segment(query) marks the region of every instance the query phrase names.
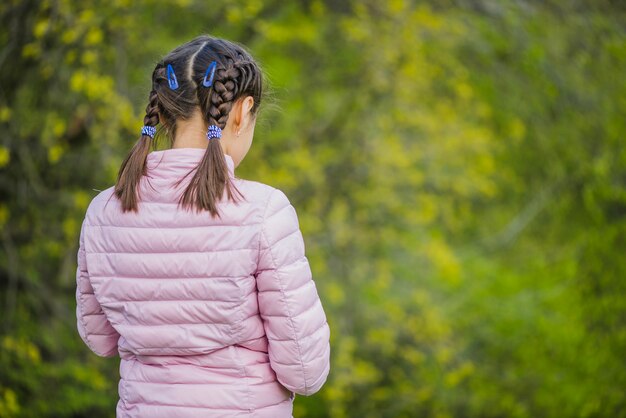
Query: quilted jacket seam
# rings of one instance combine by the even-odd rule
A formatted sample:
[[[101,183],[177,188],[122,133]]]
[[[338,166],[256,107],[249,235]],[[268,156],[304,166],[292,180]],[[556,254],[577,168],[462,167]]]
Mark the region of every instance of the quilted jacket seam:
[[[318,301],[314,301],[311,305],[307,307],[303,310],[298,313],[298,315],[301,315],[307,312],[312,310],[317,307],[319,306]],[[280,317],[283,315],[265,315],[268,317]]]
[[[152,280],[156,279],[157,280],[167,280],[168,278],[161,277],[143,276],[134,276],[130,277],[126,276],[97,275],[92,277],[97,277],[103,279],[108,279],[112,278],[119,279],[125,279]],[[187,279],[209,279],[207,280],[216,279],[221,279],[238,278],[236,279],[243,278],[241,274],[233,276],[228,276],[222,275],[210,277],[211,276],[186,276],[180,278]]]
[[[281,297],[285,304],[287,311],[287,313],[292,330],[297,349],[304,380],[305,392],[308,390],[305,367],[304,366],[301,348],[297,336],[296,329],[291,312],[289,305],[285,296],[285,291],[280,276],[277,263],[268,239],[265,237],[266,242],[268,245],[268,250],[273,266],[276,277],[278,280],[279,287],[281,292]],[[265,212],[264,215],[264,219],[262,225],[261,232],[261,236],[264,237],[263,233],[265,229]],[[273,194],[277,189],[273,189],[275,190],[270,194],[270,198],[268,200],[268,207],[270,202]],[[265,210],[267,211],[267,206]]]
[[[159,403],[155,403],[152,405],[158,406],[190,408],[191,409],[208,409],[218,411],[231,411],[234,409],[228,408],[214,408],[205,406],[183,405],[179,405]],[[279,405],[287,401],[282,400],[272,404],[265,405],[260,408],[254,408],[253,411],[262,410],[274,406]],[[126,405],[146,405],[146,402],[130,402]],[[129,380],[129,382],[145,383],[147,382],[141,381]],[[238,408],[237,411],[245,411],[252,412],[245,408],[241,409]]]
[[[135,324],[125,323],[120,325],[120,327],[147,327],[145,326],[154,327],[180,326],[198,326],[209,327],[213,325],[228,325],[232,327],[232,322],[212,322],[210,323],[172,323],[150,324]]]
[[[276,242],[272,243],[272,245],[275,245],[279,243],[287,238],[291,237],[293,235],[298,233],[300,231],[296,229],[297,230],[295,230],[291,232],[286,235],[285,235],[277,240]],[[269,245],[269,242],[268,243]]]
[[[117,304],[123,304],[131,302],[145,303],[147,302],[151,303],[156,302],[158,303],[163,302],[171,302],[181,303],[192,302],[190,303],[198,302],[202,302],[204,303],[209,302],[213,302],[234,303],[238,302],[237,300],[211,299],[186,299],[181,298],[177,299],[131,299],[103,300],[101,303],[115,306]]]
[[[301,340],[305,340],[314,337],[320,330],[324,329],[327,324],[326,320],[324,323],[317,328],[311,331],[309,335],[304,336]],[[287,340],[282,340],[278,339],[274,341],[289,341]],[[286,363],[281,363],[284,364]]]
[[[157,403],[135,402],[129,402],[126,406],[135,405],[148,405],[161,406],[181,408],[202,409],[207,409],[221,411],[231,411],[234,409],[228,408],[214,408],[206,406],[197,406],[185,404],[186,405],[174,404]],[[248,411],[248,408],[244,408],[242,409],[236,409],[239,411]],[[135,382],[148,383],[141,381],[131,381],[129,382]]]
[[[152,251],[141,252],[131,251],[101,251],[99,252],[93,251],[92,254],[131,254],[135,255],[156,254],[172,254],[172,251],[162,251],[164,252]],[[234,249],[211,249],[210,252],[228,252],[246,250],[255,250],[255,248],[236,248]],[[176,254],[192,254],[207,253],[207,251],[178,251],[177,249]]]
[[[180,227],[156,226],[136,226],[130,225],[100,225],[102,224],[94,225],[89,225],[95,227],[115,228],[134,229],[152,229],[156,230],[173,229],[191,229],[204,228],[227,227],[235,227],[248,228],[257,225],[257,223],[251,223],[249,224],[224,224],[202,225],[195,225]]]
[[[134,348],[138,352],[135,354],[146,354],[146,351],[157,349],[162,350],[197,350],[199,346],[179,347],[180,346],[163,348],[162,346],[147,346],[140,348]],[[217,345],[213,346],[206,346],[202,348],[208,348],[211,350],[221,349],[224,348],[224,345]],[[198,354],[198,351],[191,354],[194,355]],[[199,354],[204,354],[203,352]]]

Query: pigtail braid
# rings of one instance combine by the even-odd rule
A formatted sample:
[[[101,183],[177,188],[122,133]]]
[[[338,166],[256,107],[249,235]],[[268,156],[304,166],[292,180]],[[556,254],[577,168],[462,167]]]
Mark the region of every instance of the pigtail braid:
[[[117,181],[115,187],[115,193],[121,202],[124,211],[132,210],[138,213],[138,187],[141,179],[147,172],[147,158],[152,144],[151,137],[143,133],[139,139],[123,162],[119,171]],[[158,95],[156,90],[151,90],[149,97],[149,102],[145,110],[144,125],[148,126],[155,127],[159,124],[159,104]]]
[[[241,74],[238,68],[229,61],[229,67],[225,69],[221,69],[217,70],[216,78],[211,93],[206,96],[208,102],[204,108],[207,110],[207,121],[210,125],[215,124],[224,129],[231,109],[234,103],[234,99],[237,95],[238,89],[238,79]]]
[[[195,205],[198,210],[202,209],[209,210],[213,216],[221,217],[217,205],[223,196],[225,187],[230,199],[235,200],[233,189],[241,195],[241,193],[230,181],[228,170],[223,150],[219,142],[219,138],[213,138],[208,143],[207,150],[187,188],[181,197],[180,202],[184,207]],[[197,94],[198,101],[207,122],[207,126],[216,125],[222,129],[225,129],[230,112],[239,91],[239,79],[241,72],[231,59],[226,59],[226,67],[216,68],[213,84],[209,89],[198,83]]]
[[[156,90],[151,90],[149,97],[149,102],[145,110],[146,113],[144,119],[144,125],[149,126],[156,127],[159,123],[159,114],[158,112],[159,108],[158,95]]]

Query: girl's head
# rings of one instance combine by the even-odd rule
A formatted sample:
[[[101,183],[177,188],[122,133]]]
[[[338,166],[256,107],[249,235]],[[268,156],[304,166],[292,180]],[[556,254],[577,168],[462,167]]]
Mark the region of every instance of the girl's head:
[[[237,165],[244,157],[250,147],[257,115],[263,93],[263,75],[258,65],[244,47],[237,43],[204,34],[174,49],[157,64],[152,75],[152,85],[143,125],[158,127],[157,133],[165,132],[171,146],[177,141],[186,141],[191,138],[181,138],[191,124],[197,131],[206,132],[211,125],[217,125],[222,131],[222,137],[208,139],[205,135],[200,143],[208,142],[205,153],[179,203],[185,208],[194,207],[198,210],[209,210],[212,216],[220,216],[216,204],[227,190],[228,198],[235,201],[233,190],[239,192],[230,179],[224,154],[227,150]],[[124,211],[138,211],[138,187],[142,176],[147,174],[146,160],[153,141],[149,135],[142,135],[121,165],[115,187],[115,194],[120,199]],[[207,83],[207,70],[215,60],[212,83]],[[171,86],[172,75],[168,78],[168,65],[173,69],[178,86]]]

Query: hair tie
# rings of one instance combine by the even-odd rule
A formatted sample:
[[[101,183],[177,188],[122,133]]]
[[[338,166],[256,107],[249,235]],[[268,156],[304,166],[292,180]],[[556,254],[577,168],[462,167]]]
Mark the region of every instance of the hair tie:
[[[211,125],[208,127],[207,134],[207,139],[209,140],[212,138],[221,138],[222,134],[222,131],[220,127],[216,125]]]
[[[167,76],[168,82],[170,89],[175,90],[179,87],[179,85],[173,68],[171,64],[167,64]]]
[[[156,128],[152,126],[150,126],[144,125],[141,131],[141,134],[149,136],[150,138],[154,138],[154,136],[156,132]]]
[[[206,87],[210,87],[212,85],[215,71],[217,63],[217,61],[213,60],[206,70],[202,84]],[[207,81],[207,76],[209,75],[210,72],[210,77]]]

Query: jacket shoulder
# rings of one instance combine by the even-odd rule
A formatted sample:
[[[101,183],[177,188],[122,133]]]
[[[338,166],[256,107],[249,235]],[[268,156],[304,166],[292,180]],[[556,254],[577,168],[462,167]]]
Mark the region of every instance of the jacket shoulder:
[[[272,205],[289,203],[289,200],[285,193],[279,188],[258,181],[248,180],[242,180],[249,195],[253,195],[256,201],[258,201],[263,208],[267,210]]]
[[[85,221],[89,224],[94,224],[94,221],[98,218],[98,214],[103,210],[105,204],[109,201],[116,198],[114,194],[115,185],[101,191],[92,198],[87,208],[86,212]]]

